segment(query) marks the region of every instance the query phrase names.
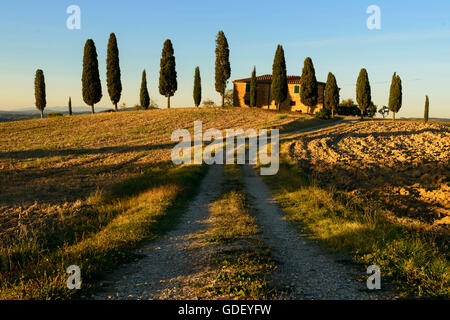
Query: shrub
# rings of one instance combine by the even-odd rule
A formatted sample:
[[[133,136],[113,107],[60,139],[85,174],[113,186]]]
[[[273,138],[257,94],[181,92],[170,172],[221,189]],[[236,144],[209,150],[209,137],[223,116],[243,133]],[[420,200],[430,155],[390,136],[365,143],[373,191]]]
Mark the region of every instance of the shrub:
[[[286,114],[283,114],[276,116],[276,120],[281,120],[285,119],[289,117],[290,116]]]
[[[387,106],[383,106],[383,107],[379,109],[378,113],[380,113],[383,117],[384,119],[389,113],[389,108]]]
[[[210,99],[205,100],[203,102],[203,106],[206,107],[214,107],[216,106],[215,102]]]
[[[367,116],[372,118],[373,117],[374,117],[377,111],[378,108],[372,101],[368,108],[364,111],[364,116]]]
[[[315,117],[319,119],[330,119],[331,117],[329,110],[328,110],[324,108],[321,109],[321,110],[315,113]]]
[[[51,113],[47,113],[47,117],[50,118],[63,117],[63,114],[58,112],[49,112]]]

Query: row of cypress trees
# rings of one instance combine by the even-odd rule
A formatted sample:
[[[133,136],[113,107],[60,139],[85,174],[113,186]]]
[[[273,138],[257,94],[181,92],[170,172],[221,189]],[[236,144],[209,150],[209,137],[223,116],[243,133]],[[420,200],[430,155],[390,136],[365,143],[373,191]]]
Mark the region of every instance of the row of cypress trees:
[[[102,99],[102,91],[98,66],[98,59],[95,44],[92,39],[87,39],[84,49],[82,81],[83,100],[91,107],[92,114],[95,112],[94,105]],[[177,90],[177,76],[173,45],[168,38],[164,43],[160,62],[159,93],[167,98],[167,107],[170,108],[170,99]],[[116,111],[121,97],[122,88],[118,46],[115,34],[111,33],[109,38],[107,52],[107,83],[108,93]],[[232,75],[229,59],[230,52],[228,42],[223,31],[219,31],[216,39],[215,86],[216,91],[221,94],[223,107],[228,78]],[[288,89],[285,57],[283,47],[278,44],[272,68],[272,74],[271,95],[279,112],[281,103],[287,98]],[[318,87],[312,58],[305,59],[300,82],[300,101],[308,107],[308,112],[318,103]],[[362,116],[365,110],[372,104],[371,89],[367,70],[363,68],[359,74],[356,86],[356,99]],[[331,112],[333,118],[340,100],[336,77],[330,72],[325,86],[324,107]],[[394,120],[402,105],[402,85],[400,77],[394,72],[390,89],[389,100],[389,108],[393,113]],[[36,73],[35,80],[35,90],[36,106],[41,112],[41,118],[46,105],[45,88],[45,83],[43,71],[39,69]],[[147,85],[146,70],[143,69],[140,93],[140,104],[144,109],[148,109],[150,101]],[[200,70],[198,65],[195,70],[193,95],[195,106],[199,107],[201,100],[201,83]],[[257,87],[255,66],[251,75],[250,88],[250,106],[256,106]],[[427,96],[425,118],[427,118],[429,101]],[[71,98],[69,98],[69,114],[71,114]]]
[[[272,71],[271,96],[275,103],[278,111],[280,111],[281,103],[285,101],[288,95],[288,90],[286,66],[283,47],[279,44],[275,54]],[[312,59],[308,57],[305,59],[300,82],[300,99],[302,103],[308,107],[308,112],[310,112],[312,107],[316,105],[318,101],[318,86]],[[331,111],[333,116],[336,109],[339,103],[339,89],[335,77],[332,73],[329,73],[325,89],[325,95],[324,99],[325,107]],[[252,78],[250,84],[250,106],[256,106],[256,72],[254,68],[252,75]]]
[[[229,59],[230,51],[228,42],[224,33],[221,29],[218,33],[216,40],[215,57],[216,55],[215,64],[215,89],[221,96],[222,104],[222,108],[225,103],[225,94],[227,86],[228,81],[231,76],[231,67]],[[195,69],[194,79],[193,96],[194,103],[197,108],[200,105],[202,96],[202,91],[200,70],[198,66]]]
[[[275,55],[272,70],[271,96],[275,103],[278,111],[280,111],[281,103],[286,100],[288,93],[286,66],[283,47],[278,45]],[[308,112],[310,112],[312,107],[316,105],[318,101],[318,86],[312,59],[308,57],[305,59],[300,82],[300,99],[302,103],[308,107]],[[332,111],[333,116],[339,102],[339,89],[337,85],[336,80],[333,74],[329,72],[325,92],[325,107]],[[252,80],[250,84],[250,105],[255,107],[256,103],[255,95],[256,97],[256,81],[255,68],[252,75]]]
[[[283,46],[278,45],[275,55],[272,70],[272,74],[271,95],[279,112],[281,103],[287,98],[288,90],[286,68]],[[313,64],[312,59],[307,57],[304,62],[300,83],[300,99],[302,103],[308,107],[308,113],[310,113],[312,107],[316,105],[318,101],[318,87]],[[360,72],[357,80],[356,89],[356,99],[362,116],[365,110],[372,105],[371,89],[367,70],[363,68]],[[324,107],[331,112],[332,118],[340,101],[339,90],[335,76],[331,72],[328,74],[324,96]],[[394,73],[390,90],[389,99],[389,109],[393,112],[395,121],[395,115],[400,109],[402,105],[402,85],[400,77]],[[250,85],[250,106],[256,106],[256,73],[255,68],[253,69]]]
[[[92,39],[88,39],[84,47],[82,81],[82,94],[84,102],[91,107],[92,113],[96,113],[94,107],[102,98],[102,90],[98,65],[98,57],[95,44]],[[122,91],[121,74],[119,56],[119,51],[115,34],[111,33],[108,41],[106,65],[107,69],[106,76],[108,93],[112,103],[117,111]],[[174,95],[177,90],[177,78],[176,65],[173,46],[171,41],[168,38],[164,43],[161,56],[160,65],[159,88],[159,93],[167,98],[167,107],[170,108],[170,98]],[[228,42],[223,31],[219,31],[217,36],[215,54],[216,54],[215,69],[215,90],[221,94],[223,107],[227,82],[231,75],[231,69],[229,59],[229,47]],[[46,103],[45,81],[43,70],[36,70],[35,81],[35,101],[36,107],[40,110],[42,119]],[[143,69],[140,92],[140,104],[144,109],[148,109],[150,102],[150,98],[147,86],[146,70]],[[194,89],[194,101],[197,108],[201,101],[201,85],[200,70],[197,66],[195,70]],[[71,98],[69,98],[69,114],[72,114]]]

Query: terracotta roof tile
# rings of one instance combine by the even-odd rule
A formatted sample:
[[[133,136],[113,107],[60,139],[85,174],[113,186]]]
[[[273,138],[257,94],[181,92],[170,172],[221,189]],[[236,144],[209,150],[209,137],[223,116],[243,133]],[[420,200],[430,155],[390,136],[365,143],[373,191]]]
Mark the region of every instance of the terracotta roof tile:
[[[256,78],[257,82],[270,83],[271,83],[272,79],[272,75],[271,74],[267,74],[265,75],[257,76]],[[289,84],[300,84],[300,80],[301,78],[300,76],[292,75],[287,75],[287,80]],[[245,78],[243,79],[238,79],[233,81],[233,83],[236,82],[250,82],[251,78]],[[324,84],[323,82],[319,82],[317,83]]]

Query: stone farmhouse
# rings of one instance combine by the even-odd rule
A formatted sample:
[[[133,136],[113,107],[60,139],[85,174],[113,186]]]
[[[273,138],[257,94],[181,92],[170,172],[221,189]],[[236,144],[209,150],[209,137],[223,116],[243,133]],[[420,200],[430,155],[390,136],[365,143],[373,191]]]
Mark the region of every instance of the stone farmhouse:
[[[289,75],[287,76],[288,88],[288,94],[286,100],[282,103],[280,107],[282,111],[296,111],[306,113],[309,111],[313,114],[323,108],[325,85],[323,82],[318,82],[318,104],[309,110],[307,106],[303,105],[300,100],[300,76]],[[270,90],[272,79],[272,75],[268,74],[256,77],[257,87],[257,92],[256,107],[267,109],[272,109],[276,110],[276,105],[271,98],[271,90]],[[249,107],[250,101],[250,82],[251,78],[246,78],[244,79],[234,80],[233,97],[234,106],[245,107]]]

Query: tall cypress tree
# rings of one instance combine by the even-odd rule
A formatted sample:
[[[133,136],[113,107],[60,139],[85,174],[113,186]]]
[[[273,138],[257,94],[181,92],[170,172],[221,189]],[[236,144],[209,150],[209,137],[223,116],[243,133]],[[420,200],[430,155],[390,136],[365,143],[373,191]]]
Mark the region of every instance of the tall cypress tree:
[[[231,69],[229,59],[229,46],[226,38],[223,31],[219,31],[217,36],[215,54],[216,54],[215,67],[215,88],[217,92],[221,94],[222,100],[222,107],[224,106],[225,94],[227,82],[231,75]]]
[[[83,65],[82,82],[82,89],[83,99],[86,104],[91,106],[91,112],[95,114],[94,105],[100,101],[102,97],[102,90],[98,66],[98,62],[96,49],[94,41],[91,39],[87,39],[84,49]]]
[[[108,44],[107,55],[107,59],[106,63],[107,67],[107,84],[108,92],[112,103],[113,103],[116,113],[118,110],[117,104],[120,101],[122,89],[121,78],[121,74],[119,62],[119,52],[117,44],[117,40],[115,34],[111,32]]]
[[[142,75],[141,85],[140,92],[140,101],[141,107],[145,110],[147,110],[149,107],[150,103],[150,99],[147,87],[146,71],[144,68]]]
[[[316,78],[315,71],[312,60],[309,57],[305,59],[300,82],[300,99],[302,103],[308,107],[308,112],[311,113],[311,108],[317,105],[318,97],[318,87]]]
[[[390,90],[389,101],[389,108],[393,113],[393,120],[395,120],[395,115],[400,109],[402,105],[402,86],[400,77],[395,73],[393,74]]]
[[[356,89],[356,98],[359,108],[361,112],[361,119],[363,119],[363,114],[365,110],[369,107],[372,101],[371,100],[371,89],[369,80],[367,70],[363,68],[361,70],[357,80]]]
[[[256,71],[256,67],[254,67],[251,78],[250,85],[250,106],[252,107],[256,107],[257,97],[257,90]]]
[[[272,98],[275,102],[278,111],[280,111],[280,106],[282,102],[286,100],[288,92],[287,77],[286,70],[286,66],[283,47],[280,45],[278,45],[275,55],[273,64],[272,73],[271,94]]]
[[[324,107],[331,111],[332,117],[333,119],[334,117],[334,113],[339,104],[340,97],[339,92],[339,88],[338,88],[335,76],[330,72],[329,72],[325,88],[324,103]]]
[[[201,92],[202,90],[201,85],[201,81],[200,70],[198,66],[197,66],[195,70],[194,80],[193,97],[195,106],[197,107],[200,105],[201,101],[202,94]]]
[[[171,42],[168,38],[164,43],[161,60],[160,61],[159,93],[168,98],[167,108],[170,108],[170,97],[174,95],[177,90],[177,76],[175,59],[174,54],[174,50]]]
[[[424,119],[425,124],[427,121],[428,123],[429,115],[429,98],[427,94],[425,102]]]
[[[39,69],[36,71],[35,78],[34,86],[35,90],[35,104],[36,108],[40,111],[41,117],[41,119],[45,117],[43,112],[46,106],[46,90],[44,74],[42,70],[40,69]]]
[[[71,97],[69,97],[68,106],[69,117],[70,116],[72,116],[72,104]]]

